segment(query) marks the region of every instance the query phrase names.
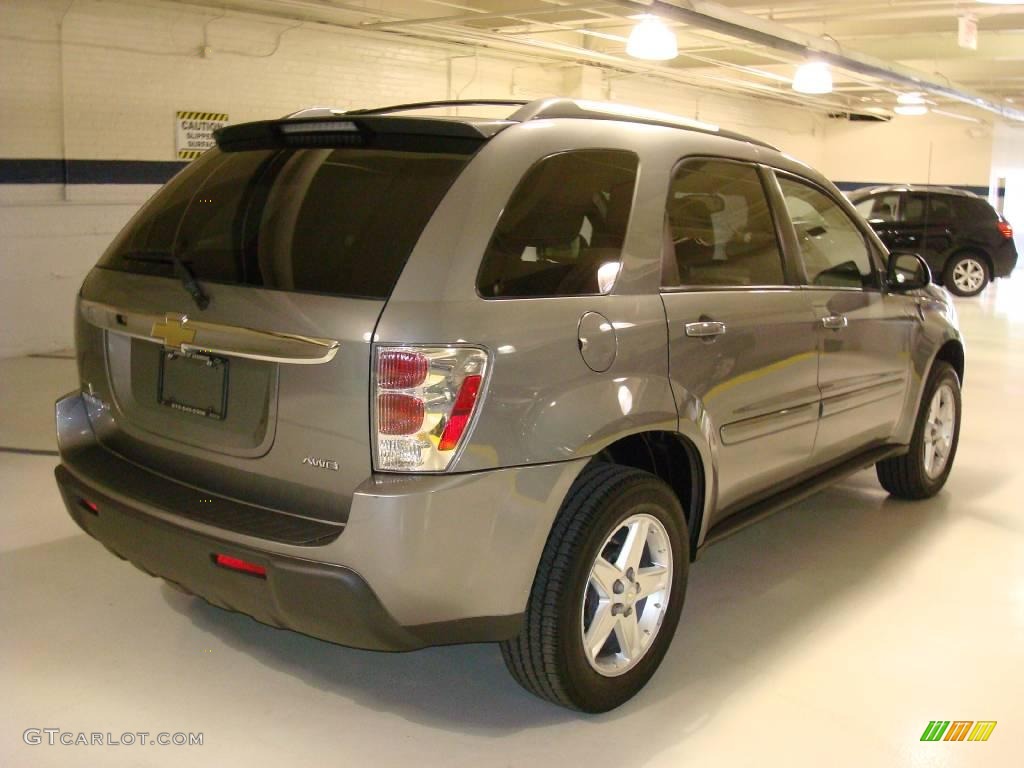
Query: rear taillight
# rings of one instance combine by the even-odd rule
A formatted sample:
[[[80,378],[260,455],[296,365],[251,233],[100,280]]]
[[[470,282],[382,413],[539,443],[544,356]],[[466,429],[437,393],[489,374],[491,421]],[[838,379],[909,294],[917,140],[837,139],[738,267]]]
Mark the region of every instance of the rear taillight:
[[[385,389],[407,389],[419,386],[426,378],[429,367],[429,362],[423,353],[406,350],[388,350],[378,358],[378,385]]]
[[[468,424],[474,408],[478,394],[482,377],[475,374],[466,377],[462,383],[449,419],[442,433],[438,447],[439,451],[449,451],[454,449],[458,444]]]
[[[374,368],[374,461],[376,469],[386,471],[414,471],[434,472],[446,470],[466,438],[483,391],[488,359],[486,351],[475,347],[443,347],[381,346],[376,348]]]
[[[398,435],[412,435],[419,431],[423,423],[425,415],[425,405],[424,400],[414,395],[400,393],[384,392],[378,395],[378,431],[382,434],[391,436]]]
[[[1013,231],[1012,227],[1008,222],[1004,220],[1000,220],[997,225],[998,228],[1004,239],[1009,240],[1013,238]]]

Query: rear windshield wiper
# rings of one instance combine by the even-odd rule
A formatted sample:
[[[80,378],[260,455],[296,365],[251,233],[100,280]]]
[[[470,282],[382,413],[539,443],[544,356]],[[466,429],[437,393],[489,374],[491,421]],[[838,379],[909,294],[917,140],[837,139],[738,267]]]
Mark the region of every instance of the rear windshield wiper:
[[[200,310],[204,310],[209,306],[210,300],[203,290],[194,274],[184,261],[178,256],[166,251],[135,251],[123,254],[121,258],[131,261],[168,264],[173,267],[175,275],[179,277],[183,286]]]

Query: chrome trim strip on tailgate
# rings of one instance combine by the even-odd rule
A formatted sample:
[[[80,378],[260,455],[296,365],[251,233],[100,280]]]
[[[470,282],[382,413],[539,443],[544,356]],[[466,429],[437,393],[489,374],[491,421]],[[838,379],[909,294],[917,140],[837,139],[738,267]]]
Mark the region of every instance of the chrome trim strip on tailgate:
[[[130,311],[86,299],[80,299],[81,314],[90,324],[108,331],[155,343],[162,343],[165,348],[178,350],[186,354],[195,353],[217,354],[284,364],[323,364],[335,359],[340,343],[335,340],[200,321],[175,313],[158,314]]]

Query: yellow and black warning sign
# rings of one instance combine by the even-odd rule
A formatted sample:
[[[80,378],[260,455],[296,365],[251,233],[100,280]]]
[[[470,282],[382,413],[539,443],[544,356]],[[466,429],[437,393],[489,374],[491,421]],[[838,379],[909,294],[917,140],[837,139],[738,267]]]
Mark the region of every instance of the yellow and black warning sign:
[[[191,160],[196,158],[206,150],[214,146],[213,132],[227,124],[229,118],[227,113],[200,111],[177,111],[175,120],[176,146],[177,158],[181,160]]]

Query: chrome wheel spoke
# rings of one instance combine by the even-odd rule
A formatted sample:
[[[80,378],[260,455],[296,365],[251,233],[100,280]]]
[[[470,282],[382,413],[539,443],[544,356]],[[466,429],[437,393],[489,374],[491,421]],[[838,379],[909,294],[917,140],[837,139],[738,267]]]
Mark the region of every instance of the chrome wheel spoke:
[[[627,536],[616,563],[620,570],[627,574],[631,568],[635,573],[639,568],[640,564],[647,542],[650,525],[649,519],[640,517],[629,525]]]
[[[590,584],[598,591],[602,598],[611,598],[614,596],[615,582],[621,579],[623,574],[618,568],[606,560],[603,556],[599,555],[592,568],[590,576]]]
[[[639,598],[649,597],[655,595],[663,590],[668,586],[669,570],[664,566],[656,565],[639,569],[636,579],[636,583],[639,587],[638,594]]]
[[[591,659],[596,658],[604,647],[617,623],[617,617],[612,614],[611,601],[601,601],[588,629],[584,636],[585,649]]]
[[[634,611],[628,616],[619,616],[614,629],[620,648],[620,652],[627,662],[634,662],[639,659],[642,652],[641,634],[639,629],[636,612]]]

